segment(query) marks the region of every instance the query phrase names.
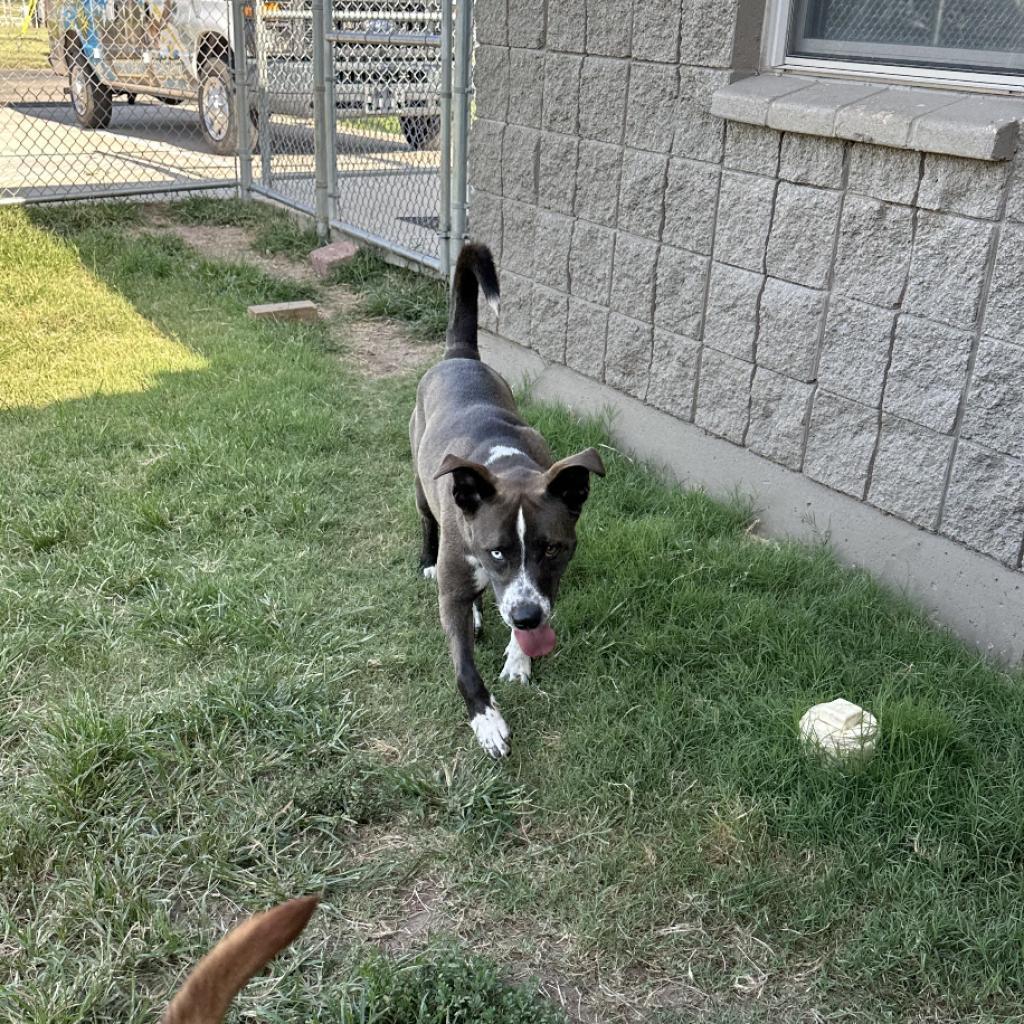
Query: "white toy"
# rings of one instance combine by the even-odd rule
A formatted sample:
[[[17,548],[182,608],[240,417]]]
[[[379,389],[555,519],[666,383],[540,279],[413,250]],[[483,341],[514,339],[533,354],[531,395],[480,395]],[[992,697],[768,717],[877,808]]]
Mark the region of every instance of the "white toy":
[[[847,700],[840,698],[827,703],[815,705],[804,714],[799,723],[800,737],[807,746],[836,760],[867,760],[874,752],[878,737],[878,722],[870,712]]]

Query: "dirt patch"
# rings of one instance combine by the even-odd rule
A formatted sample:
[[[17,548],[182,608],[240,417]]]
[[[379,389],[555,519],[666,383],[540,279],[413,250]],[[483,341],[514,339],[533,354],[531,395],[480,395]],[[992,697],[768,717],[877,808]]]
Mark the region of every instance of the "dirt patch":
[[[179,224],[151,213],[147,219],[149,229],[174,235],[208,259],[230,262],[244,262],[255,266],[274,278],[302,284],[317,284],[317,279],[309,266],[284,256],[275,256],[258,252],[253,247],[253,235],[247,229],[231,226],[191,225]]]
[[[350,360],[366,374],[375,377],[387,377],[396,376],[419,368],[439,358],[440,352],[439,346],[414,340],[402,326],[394,321],[353,318],[339,322],[337,328],[340,339]]]
[[[149,207],[145,214],[145,227],[136,230],[137,234],[167,233],[176,237],[208,259],[231,262],[242,262],[255,266],[272,278],[313,286],[317,292],[317,304],[337,346],[362,373],[375,378],[394,377],[420,368],[440,357],[439,346],[414,339],[401,323],[394,321],[363,318],[359,313],[360,295],[348,286],[326,284],[318,279],[309,264],[282,255],[276,256],[260,252],[253,247],[253,232],[241,227],[208,225],[187,225],[173,222],[160,207]]]
[[[387,952],[395,954],[418,948],[425,944],[437,933],[456,931],[453,920],[445,909],[447,891],[441,880],[427,876],[416,880],[401,895],[401,907],[398,915],[368,937]]]

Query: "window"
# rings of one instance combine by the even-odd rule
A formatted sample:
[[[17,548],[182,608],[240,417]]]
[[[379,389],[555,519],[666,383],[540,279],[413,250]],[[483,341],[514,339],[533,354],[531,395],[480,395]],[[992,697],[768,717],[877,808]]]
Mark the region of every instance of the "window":
[[[768,63],[779,66],[880,74],[921,79],[956,81],[1005,89],[1024,86],[1024,0],[775,0],[774,25],[770,25]]]

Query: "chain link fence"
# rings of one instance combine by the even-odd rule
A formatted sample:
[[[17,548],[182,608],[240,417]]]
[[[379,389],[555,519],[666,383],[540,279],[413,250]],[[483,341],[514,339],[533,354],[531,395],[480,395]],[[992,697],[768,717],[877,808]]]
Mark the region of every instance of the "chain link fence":
[[[451,78],[453,9],[452,0],[393,0],[383,3],[337,1],[327,6],[307,0],[287,6],[265,0],[253,4],[253,48],[247,59],[245,79],[252,93],[254,142],[251,177],[253,191],[322,217],[347,234],[389,249],[415,263],[441,269],[446,220],[450,109],[445,100]],[[317,166],[318,140],[324,154],[322,166]],[[317,175],[322,177],[318,211]]]
[[[157,195],[201,190],[266,197],[316,216],[322,234],[329,225],[425,266],[445,271],[451,217],[464,224],[470,48],[452,49],[455,36],[469,41],[471,3],[463,3],[459,23],[451,0],[0,0],[0,204]]]
[[[19,6],[6,2],[0,24],[0,203],[147,195],[203,189],[232,190],[237,182],[237,158],[230,139],[218,133],[217,111],[231,101],[229,0],[34,0]]]

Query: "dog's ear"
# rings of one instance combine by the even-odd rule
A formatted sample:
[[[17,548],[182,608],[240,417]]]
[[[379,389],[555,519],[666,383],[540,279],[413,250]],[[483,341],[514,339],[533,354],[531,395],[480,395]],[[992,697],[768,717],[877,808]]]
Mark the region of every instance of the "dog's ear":
[[[160,1024],[220,1024],[232,1000],[250,978],[262,968],[301,933],[319,902],[318,895],[291,900],[263,913],[255,915],[235,928],[208,953],[194,969],[161,1018]]]
[[[605,476],[605,468],[597,451],[593,447],[554,463],[546,473],[546,492],[563,502],[574,517],[578,517],[589,495],[590,474],[593,473],[601,477]]]
[[[493,498],[496,492],[496,480],[487,468],[482,465],[459,457],[449,453],[444,458],[438,471],[435,475],[435,480],[451,473],[453,480],[453,496],[458,507],[467,515],[474,515],[483,503]]]

